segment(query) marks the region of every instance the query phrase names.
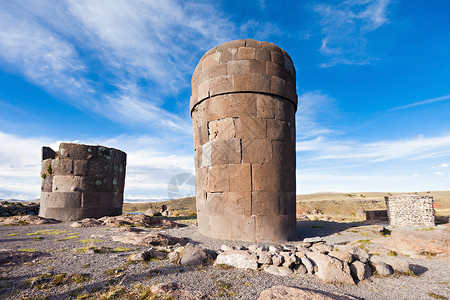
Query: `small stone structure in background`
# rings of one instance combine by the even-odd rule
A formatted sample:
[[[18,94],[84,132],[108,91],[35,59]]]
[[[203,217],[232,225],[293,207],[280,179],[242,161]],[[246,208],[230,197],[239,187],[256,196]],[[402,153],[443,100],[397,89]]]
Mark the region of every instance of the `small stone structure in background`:
[[[388,216],[390,225],[403,226],[410,226],[414,225],[425,226],[435,226],[435,218],[433,204],[433,196],[409,195],[396,195],[394,196],[386,196],[385,198]]]
[[[192,79],[192,92],[190,107],[193,123],[196,171],[196,200],[199,232],[207,236],[223,239],[264,242],[274,242],[290,240],[296,238],[296,191],[295,114],[297,107],[296,80],[295,68],[291,59],[285,51],[272,43],[247,39],[227,42],[208,51],[203,55],[194,72]]]
[[[63,221],[70,220],[80,220],[84,218],[97,218],[105,216],[114,216],[122,214],[122,210],[126,163],[126,153],[117,149],[88,145],[68,143],[61,143],[57,153],[48,147],[42,147],[42,168],[41,172],[42,182],[39,216]]]

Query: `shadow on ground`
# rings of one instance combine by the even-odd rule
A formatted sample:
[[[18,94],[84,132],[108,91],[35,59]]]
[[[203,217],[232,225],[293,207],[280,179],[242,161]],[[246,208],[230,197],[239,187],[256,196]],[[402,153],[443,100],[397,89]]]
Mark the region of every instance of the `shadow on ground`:
[[[332,221],[323,221],[320,220],[316,221],[297,221],[297,238],[302,241],[304,238],[319,237],[326,237],[349,229],[353,227],[357,227],[361,226],[372,225],[372,223],[362,221],[343,223]],[[377,225],[389,225],[380,223]]]

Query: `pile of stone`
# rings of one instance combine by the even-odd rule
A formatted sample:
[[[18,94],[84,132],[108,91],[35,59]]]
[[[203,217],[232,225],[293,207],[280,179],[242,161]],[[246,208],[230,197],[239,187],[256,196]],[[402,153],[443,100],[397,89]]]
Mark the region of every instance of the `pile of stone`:
[[[39,205],[38,203],[30,202],[25,202],[11,201],[4,200],[0,201],[0,216],[5,217],[21,215],[38,215],[39,211]]]
[[[223,245],[214,265],[228,265],[238,268],[255,270],[260,269],[271,274],[281,276],[313,274],[324,282],[335,283],[355,284],[373,275],[388,276],[394,274],[394,272],[400,273],[410,274],[409,264],[404,260],[396,257],[372,256],[360,248],[355,246],[341,245],[329,245],[325,243],[320,239],[310,239],[310,241],[297,242],[295,245],[273,245],[268,247],[257,245],[252,245],[248,247],[230,247]]]
[[[154,227],[174,228],[178,228],[179,224],[170,220],[148,216],[148,215],[141,214],[139,215],[132,215],[110,216],[106,216],[98,219],[92,218],[86,218],[82,220],[74,222],[69,226],[76,228],[84,227],[107,226],[124,226],[128,227],[131,226]]]
[[[0,217],[0,225],[7,226],[15,226],[32,225],[53,224],[61,222],[53,219],[48,219],[44,218],[34,215],[25,215],[23,216],[22,216]]]

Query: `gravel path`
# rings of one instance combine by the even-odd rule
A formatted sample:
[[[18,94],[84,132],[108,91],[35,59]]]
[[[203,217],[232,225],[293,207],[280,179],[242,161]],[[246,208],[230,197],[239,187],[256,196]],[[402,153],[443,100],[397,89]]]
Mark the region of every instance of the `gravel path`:
[[[74,298],[84,292],[90,292],[101,289],[107,289],[108,285],[120,283],[128,288],[138,283],[146,285],[172,281],[176,281],[195,295],[206,294],[213,298],[256,299],[263,290],[279,284],[326,292],[350,295],[358,299],[433,299],[432,294],[450,298],[450,271],[448,259],[416,259],[405,257],[412,267],[417,276],[393,276],[386,278],[371,277],[356,286],[327,284],[321,282],[312,275],[285,277],[279,277],[260,271],[248,271],[236,269],[224,269],[212,266],[200,267],[185,267],[176,265],[165,260],[155,260],[145,263],[127,264],[129,255],[143,250],[148,247],[130,245],[112,241],[111,236],[125,234],[114,228],[97,227],[81,228],[71,228],[69,223],[17,226],[0,226],[0,248],[18,250],[39,251],[39,256],[28,262],[15,265],[0,265],[0,299],[16,299],[45,295],[52,299],[61,299]],[[329,244],[340,243],[367,238],[368,232],[376,232],[379,228],[357,223],[312,222],[302,221],[298,223],[299,238],[322,236]],[[27,286],[24,281],[48,272],[89,274],[91,279],[83,283],[72,283],[41,290]],[[145,229],[146,231],[164,233],[177,237],[186,237],[205,248],[219,250],[222,244],[231,245],[250,245],[246,243],[210,239],[199,234],[194,224],[182,228],[162,230],[158,229]],[[123,247],[131,249],[125,252],[99,253],[79,253],[74,250],[92,245],[112,248]],[[57,235],[45,234],[27,235],[42,230],[63,230]]]

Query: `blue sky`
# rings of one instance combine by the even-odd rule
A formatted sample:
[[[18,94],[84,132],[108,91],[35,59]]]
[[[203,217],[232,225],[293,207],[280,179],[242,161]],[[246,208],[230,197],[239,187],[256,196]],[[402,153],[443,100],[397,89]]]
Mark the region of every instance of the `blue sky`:
[[[128,153],[128,161],[125,198],[130,199],[167,199],[169,181],[179,173],[194,173],[192,125],[189,113],[190,79],[196,65],[205,51],[221,43],[240,38],[252,38],[275,43],[289,53],[296,67],[299,108],[297,112],[297,195],[322,191],[351,192],[385,191],[406,192],[450,189],[450,22],[448,18],[449,1],[352,0],[346,1],[104,1],[96,0],[56,1],[5,1],[0,7],[0,198],[34,199],[40,196],[40,147],[46,145],[56,148],[61,141],[104,145],[121,149]],[[189,194],[190,188],[185,186],[182,193]]]

